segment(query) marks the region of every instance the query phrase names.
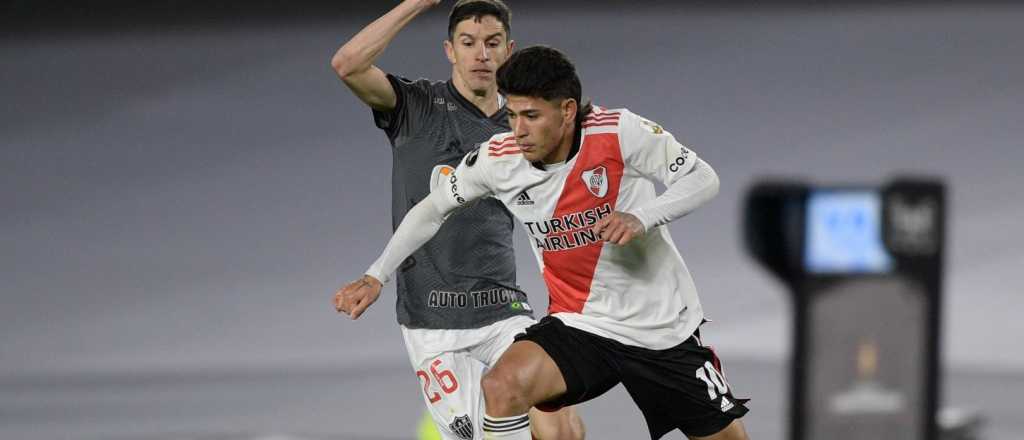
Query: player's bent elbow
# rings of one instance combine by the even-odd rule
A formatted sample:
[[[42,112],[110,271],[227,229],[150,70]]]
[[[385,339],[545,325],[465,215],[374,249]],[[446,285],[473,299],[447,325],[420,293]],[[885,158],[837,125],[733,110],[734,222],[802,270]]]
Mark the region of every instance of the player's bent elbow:
[[[345,79],[361,70],[356,56],[349,50],[345,47],[341,47],[331,59],[330,64],[332,68],[340,78]]]
[[[349,64],[343,55],[339,52],[333,56],[330,61],[330,66],[340,78],[344,79],[351,74],[351,69],[349,68]]]
[[[708,200],[714,198],[718,193],[720,189],[720,180],[717,174],[711,166],[704,162],[702,162],[700,172],[704,175],[702,176],[705,181],[705,193]]]
[[[720,180],[717,174],[713,170],[709,170],[711,175],[710,178],[711,181],[709,185],[709,198],[713,198],[719,193],[720,187]]]

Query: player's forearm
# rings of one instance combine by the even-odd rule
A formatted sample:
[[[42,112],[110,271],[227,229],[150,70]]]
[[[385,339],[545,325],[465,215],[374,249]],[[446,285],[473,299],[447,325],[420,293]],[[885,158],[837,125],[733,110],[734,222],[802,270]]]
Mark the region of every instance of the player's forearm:
[[[646,230],[668,223],[693,211],[717,195],[719,188],[719,179],[711,166],[702,160],[698,159],[696,165],[684,176],[680,178],[666,189],[661,195],[640,207],[631,211],[643,224]]]
[[[351,75],[363,72],[370,68],[383,51],[398,33],[402,29],[416,16],[430,7],[430,3],[418,0],[406,0],[387,13],[364,28],[340,48],[333,57],[331,64],[340,77],[344,78]]]
[[[436,194],[431,194],[408,211],[404,218],[381,255],[365,273],[384,283],[388,282],[391,276],[405,259],[431,239],[441,227],[447,213],[435,202]]]

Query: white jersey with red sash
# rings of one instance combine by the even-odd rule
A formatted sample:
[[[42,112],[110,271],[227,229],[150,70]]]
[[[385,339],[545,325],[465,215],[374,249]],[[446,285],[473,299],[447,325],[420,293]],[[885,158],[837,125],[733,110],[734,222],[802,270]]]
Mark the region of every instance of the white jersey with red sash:
[[[436,190],[441,196],[431,196],[443,214],[487,195],[499,199],[524,224],[551,296],[549,312],[567,325],[629,345],[664,350],[685,341],[704,319],[694,283],[664,224],[672,219],[660,219],[654,209],[646,210],[656,198],[655,181],[669,186],[703,162],[658,125],[624,109],[610,110],[597,108],[584,120],[579,152],[565,163],[538,168],[523,158],[511,133],[495,135],[477,151],[469,154]],[[591,228],[600,218],[618,210],[636,215],[647,228],[646,233],[624,246],[602,243]]]

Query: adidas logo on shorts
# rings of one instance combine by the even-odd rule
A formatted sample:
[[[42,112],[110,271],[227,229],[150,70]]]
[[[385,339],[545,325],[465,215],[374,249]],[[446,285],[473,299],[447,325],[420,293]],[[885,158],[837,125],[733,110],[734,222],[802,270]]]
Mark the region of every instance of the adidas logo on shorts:
[[[722,412],[726,412],[733,408],[735,404],[731,402],[727,397],[723,396],[722,395],[721,402],[721,410]]]

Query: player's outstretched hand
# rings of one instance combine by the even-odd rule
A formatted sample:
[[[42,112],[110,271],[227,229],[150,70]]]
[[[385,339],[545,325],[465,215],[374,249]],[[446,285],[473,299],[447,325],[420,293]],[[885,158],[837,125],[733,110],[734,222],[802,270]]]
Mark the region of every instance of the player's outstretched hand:
[[[340,313],[347,313],[351,319],[358,319],[363,312],[372,304],[376,301],[382,288],[382,283],[375,278],[369,275],[364,275],[363,277],[350,283],[337,291],[334,297],[334,303],[336,310]]]
[[[644,229],[643,225],[638,218],[631,214],[615,211],[611,214],[600,219],[593,227],[594,232],[604,241],[620,245],[625,245],[633,239],[644,234]]]

